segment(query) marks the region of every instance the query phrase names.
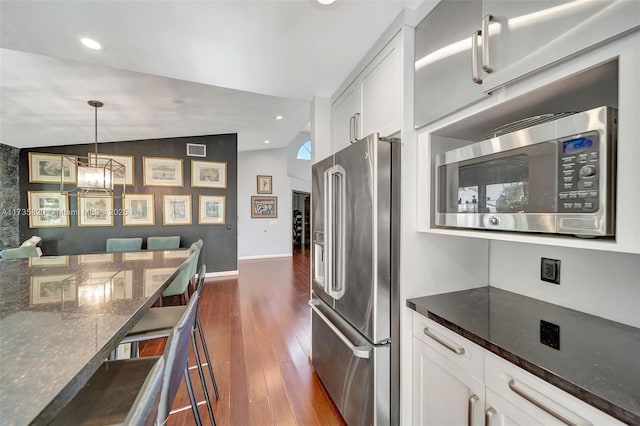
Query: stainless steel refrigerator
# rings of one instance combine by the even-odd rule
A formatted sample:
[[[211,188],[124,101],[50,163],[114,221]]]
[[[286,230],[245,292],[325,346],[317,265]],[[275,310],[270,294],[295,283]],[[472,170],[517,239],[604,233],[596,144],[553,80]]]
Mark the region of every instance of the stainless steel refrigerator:
[[[398,258],[400,195],[399,140],[383,139],[374,134],[362,139],[333,155],[315,164],[312,169],[312,224],[313,234],[312,257],[312,342],[311,355],[314,368],[348,425],[386,425],[398,423],[399,390],[399,369],[398,338],[399,333]]]

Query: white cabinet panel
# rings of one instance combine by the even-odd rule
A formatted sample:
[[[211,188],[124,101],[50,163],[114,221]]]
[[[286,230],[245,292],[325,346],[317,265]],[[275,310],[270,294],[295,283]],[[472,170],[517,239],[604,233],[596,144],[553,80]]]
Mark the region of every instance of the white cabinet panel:
[[[400,130],[401,126],[402,66],[402,59],[401,38],[397,36],[386,46],[364,72],[361,84],[362,98],[361,137],[377,132],[382,136],[388,136]]]
[[[544,424],[541,420],[528,414],[516,405],[509,402],[487,387],[486,392],[485,426],[543,426]]]
[[[466,372],[419,339],[413,338],[413,402],[412,425],[424,425],[455,426],[471,424],[481,424],[484,407],[484,386]]]
[[[357,129],[355,125],[359,117],[361,104],[360,87],[360,83],[354,83],[340,96],[332,106],[331,117],[332,154],[346,147],[354,140],[361,136],[353,133]]]

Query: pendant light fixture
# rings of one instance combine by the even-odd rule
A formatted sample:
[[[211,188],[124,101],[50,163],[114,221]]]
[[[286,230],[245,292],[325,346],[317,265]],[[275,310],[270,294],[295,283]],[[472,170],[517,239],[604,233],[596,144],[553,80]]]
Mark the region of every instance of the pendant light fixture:
[[[125,171],[125,167],[122,163],[107,157],[100,157],[98,153],[97,128],[97,110],[104,105],[101,101],[91,100],[87,103],[94,108],[94,153],[84,157],[67,155],[63,155],[61,159],[61,170],[64,171],[65,167],[74,166],[77,172],[76,187],[70,190],[65,191],[64,186],[70,183],[69,179],[65,183],[65,173],[61,172],[61,177],[60,190],[63,195],[67,195],[81,197],[121,197],[125,195],[125,186],[124,181]],[[122,181],[121,192],[117,194],[116,187],[116,180]]]

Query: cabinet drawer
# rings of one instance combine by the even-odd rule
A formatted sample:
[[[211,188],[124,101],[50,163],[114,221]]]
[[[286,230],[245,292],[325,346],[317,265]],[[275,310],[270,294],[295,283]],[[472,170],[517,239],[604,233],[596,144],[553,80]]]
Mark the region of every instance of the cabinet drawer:
[[[569,423],[558,418],[563,416],[570,422],[580,425],[624,425],[621,422],[541,379],[491,353],[487,352],[485,358],[485,382],[487,389],[491,389],[507,401],[516,406],[523,412],[537,419],[545,425],[561,425]],[[544,406],[546,410],[535,405],[532,400],[537,401],[538,405]]]
[[[484,376],[484,350],[476,344],[429,319],[415,312],[413,314],[413,332],[414,336],[457,365],[482,383]]]

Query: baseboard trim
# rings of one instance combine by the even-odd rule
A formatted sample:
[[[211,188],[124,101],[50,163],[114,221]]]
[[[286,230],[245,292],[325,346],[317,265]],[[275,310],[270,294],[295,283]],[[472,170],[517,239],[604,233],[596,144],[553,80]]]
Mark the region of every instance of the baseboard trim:
[[[248,260],[263,259],[272,258],[287,257],[291,257],[294,255],[291,253],[283,253],[281,254],[266,255],[250,256],[246,256],[238,257],[238,260]]]
[[[237,276],[238,274],[238,270],[232,270],[230,271],[206,272],[205,278],[225,277],[228,276]]]

